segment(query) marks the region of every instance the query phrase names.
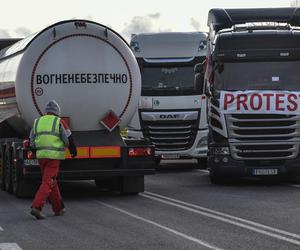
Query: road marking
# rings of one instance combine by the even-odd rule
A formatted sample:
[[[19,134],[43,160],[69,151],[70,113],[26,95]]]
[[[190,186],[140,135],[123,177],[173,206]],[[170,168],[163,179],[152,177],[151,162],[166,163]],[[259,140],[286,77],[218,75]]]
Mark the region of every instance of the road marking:
[[[202,169],[198,169],[195,171],[201,172],[207,174],[209,174],[209,170]]]
[[[163,225],[160,224],[145,218],[141,217],[137,215],[122,209],[109,204],[98,201],[95,202],[99,203],[104,206],[110,208],[127,215],[136,219],[147,223],[160,228],[164,230],[186,239],[203,246],[210,249],[217,250],[222,250],[222,249],[208,243],[199,239],[180,232]]]
[[[4,230],[0,225],[0,231],[4,231]]]
[[[291,184],[287,186],[293,187],[300,188],[300,185],[296,184]]]
[[[190,203],[185,202],[169,197],[161,195],[155,193],[147,192],[146,192],[143,194],[139,194],[143,196],[144,196],[144,194],[150,194],[148,195],[156,196],[156,197],[164,199],[181,204],[207,212],[217,215],[218,215],[231,219],[241,222],[245,223],[258,227],[272,231],[286,235],[292,237],[300,239],[300,235],[292,233],[282,230],[278,229],[259,223],[245,219],[231,215],[214,210],[203,207]]]
[[[0,250],[22,250],[22,248],[20,248],[18,244],[14,243],[0,243]]]
[[[247,229],[259,233],[281,240],[300,246],[300,241],[293,239],[287,237],[290,237],[300,239],[300,235],[292,233],[282,230],[268,226],[238,217],[227,214],[203,207],[193,204],[174,199],[169,197],[149,192],[145,192],[144,194],[140,194],[141,196],[167,204],[173,206],[192,212],[208,217],[216,219],[227,223]],[[272,232],[265,231],[267,230],[272,231]]]

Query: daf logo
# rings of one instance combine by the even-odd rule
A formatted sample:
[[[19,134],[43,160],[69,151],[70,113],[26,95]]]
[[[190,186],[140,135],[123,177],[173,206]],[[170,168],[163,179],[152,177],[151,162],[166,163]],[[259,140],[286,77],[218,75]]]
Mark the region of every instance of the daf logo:
[[[174,119],[179,118],[179,115],[177,114],[161,114],[160,117],[162,119]]]

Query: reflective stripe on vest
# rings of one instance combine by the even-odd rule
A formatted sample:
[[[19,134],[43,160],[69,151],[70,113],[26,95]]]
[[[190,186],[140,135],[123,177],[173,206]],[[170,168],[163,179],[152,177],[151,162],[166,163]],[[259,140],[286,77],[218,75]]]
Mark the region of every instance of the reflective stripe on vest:
[[[37,152],[36,154],[38,159],[42,158],[55,159],[65,159],[65,150],[64,143],[60,137],[60,118],[52,115],[45,115],[35,120],[34,124],[35,142]]]

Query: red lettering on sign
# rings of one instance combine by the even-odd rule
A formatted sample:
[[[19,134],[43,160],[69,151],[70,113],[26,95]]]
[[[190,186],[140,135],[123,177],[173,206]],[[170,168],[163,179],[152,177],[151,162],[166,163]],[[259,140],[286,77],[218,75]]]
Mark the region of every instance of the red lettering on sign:
[[[226,110],[228,106],[228,104],[233,103],[234,101],[234,95],[229,93],[226,93],[224,97],[224,110]]]
[[[297,98],[298,97],[294,94],[289,94],[287,98],[287,99],[289,103],[289,105],[287,105],[287,109],[290,111],[293,111],[297,110],[298,106],[296,101],[295,101]]]
[[[241,104],[242,104],[244,109],[247,110],[248,110],[248,108],[246,103],[248,99],[248,96],[245,94],[238,94],[237,97],[237,110],[241,110]]]
[[[284,104],[284,99],[281,99],[286,95],[282,94],[277,94],[275,95],[276,97],[275,101],[276,105],[276,111],[284,111],[284,107],[282,107],[279,105]]]
[[[250,97],[250,105],[251,109],[256,111],[260,109],[261,109],[262,105],[262,96],[260,94],[256,93],[254,95],[253,93]],[[255,104],[255,97],[257,97],[256,100],[257,98],[256,107]]]
[[[232,92],[222,92],[223,103],[223,107],[225,112],[240,113],[245,112],[268,113],[281,113],[279,114],[289,113],[300,112],[300,94],[296,92],[295,93],[287,91],[278,92],[266,91],[248,91],[242,92],[243,91]]]
[[[264,93],[263,96],[266,97],[266,110],[270,110],[270,102],[271,104],[270,100],[273,95],[274,97],[274,94],[272,93]]]

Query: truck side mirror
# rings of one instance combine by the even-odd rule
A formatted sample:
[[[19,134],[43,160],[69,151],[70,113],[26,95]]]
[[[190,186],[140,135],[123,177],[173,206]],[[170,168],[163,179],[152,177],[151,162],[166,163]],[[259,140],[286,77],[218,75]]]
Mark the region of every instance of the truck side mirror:
[[[204,75],[203,68],[204,70],[204,65],[203,63],[199,63],[195,65],[194,70],[195,74],[194,81],[194,87],[197,92],[203,94],[204,82]]]
[[[194,70],[195,74],[199,73],[203,73],[204,71],[204,63],[199,63],[194,66]]]

